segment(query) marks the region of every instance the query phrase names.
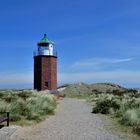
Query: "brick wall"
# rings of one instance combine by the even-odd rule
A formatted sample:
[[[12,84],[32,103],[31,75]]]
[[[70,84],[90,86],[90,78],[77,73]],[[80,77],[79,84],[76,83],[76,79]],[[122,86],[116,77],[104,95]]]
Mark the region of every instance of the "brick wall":
[[[53,56],[35,56],[34,59],[34,89],[41,90],[46,90],[44,89],[52,90],[56,90],[57,88],[57,58]]]

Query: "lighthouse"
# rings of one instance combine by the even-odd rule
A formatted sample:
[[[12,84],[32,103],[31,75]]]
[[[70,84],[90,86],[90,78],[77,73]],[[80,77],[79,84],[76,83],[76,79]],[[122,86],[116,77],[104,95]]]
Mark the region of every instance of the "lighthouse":
[[[44,90],[48,90],[53,93],[55,93],[57,90],[57,53],[54,47],[54,43],[48,39],[47,35],[45,33],[44,36],[37,44],[37,49],[34,54],[34,89],[39,91]]]

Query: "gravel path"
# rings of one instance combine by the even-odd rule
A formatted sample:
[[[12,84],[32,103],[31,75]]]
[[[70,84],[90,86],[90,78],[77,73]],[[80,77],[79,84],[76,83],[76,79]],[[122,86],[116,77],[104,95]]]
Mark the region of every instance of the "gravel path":
[[[81,100],[65,98],[65,99],[60,101],[60,105],[59,103],[55,116],[50,116],[49,119],[34,126],[19,128],[16,133],[12,136],[11,140],[128,140],[127,136],[123,134],[115,134],[105,129],[104,125],[107,123],[96,115],[91,113],[91,107],[87,105],[85,101]],[[129,138],[129,140],[133,140],[131,139]]]

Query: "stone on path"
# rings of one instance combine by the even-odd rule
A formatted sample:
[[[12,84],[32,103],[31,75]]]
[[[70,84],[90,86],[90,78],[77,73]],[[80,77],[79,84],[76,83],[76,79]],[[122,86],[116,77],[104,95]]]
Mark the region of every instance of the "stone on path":
[[[17,130],[17,126],[10,126],[8,127],[4,127],[1,129],[0,130],[0,140],[8,140],[13,133]]]

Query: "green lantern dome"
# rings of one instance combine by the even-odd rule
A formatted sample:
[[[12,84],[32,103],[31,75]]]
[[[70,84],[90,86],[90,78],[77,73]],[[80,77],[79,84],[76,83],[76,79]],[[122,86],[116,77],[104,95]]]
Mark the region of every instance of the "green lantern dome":
[[[44,34],[44,37],[37,43],[39,47],[40,46],[47,46],[49,44],[53,44],[53,42],[48,39],[46,34]]]

